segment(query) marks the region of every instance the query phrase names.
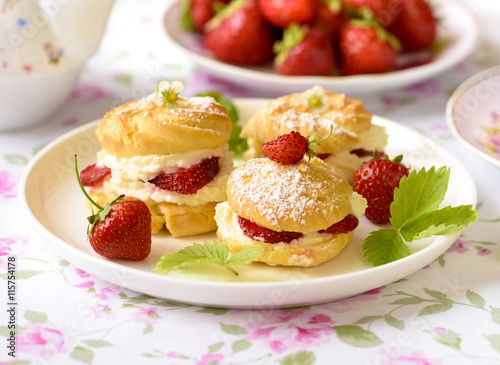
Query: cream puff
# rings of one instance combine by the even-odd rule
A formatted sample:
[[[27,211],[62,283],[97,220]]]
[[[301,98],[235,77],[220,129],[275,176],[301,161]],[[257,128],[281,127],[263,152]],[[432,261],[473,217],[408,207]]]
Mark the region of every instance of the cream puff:
[[[214,217],[216,203],[226,200],[226,182],[233,167],[232,154],[227,148],[232,126],[225,108],[210,97],[183,98],[178,95],[182,88],[181,82],[161,82],[157,91],[147,97],[121,105],[108,112],[98,124],[95,134],[102,148],[97,154],[97,163],[82,171],[80,175],[91,196],[103,204],[121,194],[144,201],[153,213],[152,232],[157,233],[164,227],[174,236],[189,236],[216,230]]]
[[[384,127],[372,124],[372,114],[365,109],[362,102],[357,99],[348,98],[343,94],[339,94],[327,91],[318,85],[301,93],[296,93],[270,100],[256,112],[242,130],[241,137],[246,138],[250,147],[245,155],[246,159],[262,157],[261,145],[291,131],[296,131],[305,136],[310,135],[313,131],[317,131],[316,139],[323,139],[332,130],[332,135],[328,140],[315,148],[317,153],[332,169],[345,178],[352,184],[354,174],[361,164],[373,156],[373,150],[382,153],[387,143],[387,135]]]
[[[330,169],[328,165],[318,158],[313,158],[309,161],[305,159],[293,164],[283,164],[264,158],[257,158],[242,163],[229,176],[227,187],[227,201],[220,203],[216,206],[217,237],[234,253],[253,245],[263,245],[266,249],[258,261],[271,265],[309,267],[316,266],[337,256],[351,240],[359,218],[366,210],[366,200],[354,191],[347,181]]]

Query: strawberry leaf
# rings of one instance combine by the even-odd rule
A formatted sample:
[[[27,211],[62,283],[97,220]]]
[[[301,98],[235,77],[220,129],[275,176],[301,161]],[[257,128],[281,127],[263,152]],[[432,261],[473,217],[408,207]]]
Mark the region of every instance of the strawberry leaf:
[[[400,234],[395,229],[382,229],[371,232],[365,240],[363,245],[364,253],[364,257],[375,266],[379,266],[405,257],[410,255],[410,251],[403,241]]]
[[[238,266],[250,263],[258,259],[264,251],[264,247],[259,245],[249,247],[237,253],[228,259],[229,254],[229,250],[224,244],[215,240],[212,243],[207,241],[202,244],[196,243],[183,249],[178,252],[162,256],[156,264],[155,269],[159,274],[165,274],[173,270],[190,266],[205,264],[214,264],[222,266],[234,274],[238,275],[237,271],[232,268]]]
[[[412,170],[408,177],[403,177],[400,181],[399,188],[394,189],[394,200],[391,206],[391,222],[395,229],[399,229],[415,217],[421,214],[437,209],[444,199],[449,181],[450,169],[443,166],[437,170],[433,166],[427,172],[424,168],[418,171]]]
[[[436,235],[443,235],[452,234],[468,226],[477,220],[478,216],[476,211],[472,209],[472,205],[461,205],[463,206],[454,207],[448,206],[442,209],[421,214],[410,221],[401,228],[400,232],[404,240],[408,242]]]

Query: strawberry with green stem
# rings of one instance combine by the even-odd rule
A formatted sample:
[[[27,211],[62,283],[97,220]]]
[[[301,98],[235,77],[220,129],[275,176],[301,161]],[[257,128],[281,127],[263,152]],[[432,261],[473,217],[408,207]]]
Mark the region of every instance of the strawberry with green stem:
[[[315,141],[316,131],[315,131],[307,138],[295,131],[280,136],[274,140],[263,144],[262,147],[262,151],[267,158],[276,162],[284,164],[294,164],[300,161],[306,154],[309,158],[318,156],[314,148],[328,139],[333,131],[333,127],[331,126],[329,133],[325,138],[319,141]]]
[[[148,256],[151,250],[151,214],[146,204],[139,200],[124,200],[124,195],[119,196],[111,202],[107,203],[104,207],[98,204],[92,199],[83,186],[79,174],[77,162],[76,154],[74,160],[77,179],[80,187],[84,194],[92,205],[92,212],[96,207],[98,211],[87,218],[89,222],[87,230],[87,236],[90,244],[95,251],[100,255],[109,258],[121,258],[135,260],[143,260]]]

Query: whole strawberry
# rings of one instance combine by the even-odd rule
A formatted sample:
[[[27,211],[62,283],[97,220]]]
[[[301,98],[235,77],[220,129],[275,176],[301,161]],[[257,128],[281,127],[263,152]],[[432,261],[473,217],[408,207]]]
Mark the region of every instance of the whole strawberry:
[[[297,24],[291,24],[284,32],[282,40],[275,43],[274,50],[277,54],[274,63],[274,67],[279,74],[286,75],[330,76],[336,68],[335,53],[331,39],[320,30],[306,26],[300,26]]]
[[[315,16],[312,22],[310,23],[312,28],[318,29],[324,33],[328,37],[336,42],[338,34],[342,25],[347,19],[347,15],[342,6],[341,0],[321,0]]]
[[[390,206],[394,199],[394,189],[399,186],[399,182],[403,176],[408,176],[409,172],[407,168],[401,162],[403,156],[399,156],[392,160],[387,157],[382,158],[376,157],[361,165],[354,175],[354,182],[353,189],[367,200],[368,205],[364,215],[373,223],[388,223],[390,220]]]
[[[342,0],[343,4],[347,7],[351,7],[359,12],[370,11],[373,17],[382,27],[386,28],[394,23],[400,12],[402,7],[400,3],[401,0]]]
[[[273,25],[280,28],[285,28],[293,23],[304,24],[311,22],[315,16],[316,10],[319,4],[318,0],[258,0],[259,6],[266,20]]]
[[[196,31],[200,33],[204,33],[204,28],[207,22],[216,14],[217,8],[222,6],[229,1],[226,0],[190,0],[189,16],[193,24]]]
[[[260,64],[269,61],[273,55],[272,50],[274,39],[273,31],[270,25],[266,23],[260,11],[256,0],[237,0],[232,2],[209,21],[205,27],[205,42],[207,47],[222,61],[235,64]]]
[[[274,140],[263,144],[261,148],[266,157],[273,161],[284,164],[294,164],[302,160],[305,154],[311,157],[317,155],[314,148],[329,138],[333,128],[331,128],[329,134],[323,139],[319,141],[313,141],[317,132],[314,132],[307,138],[295,131],[280,136]]]
[[[371,74],[393,71],[396,67],[399,45],[395,38],[377,24],[369,21],[359,20],[353,20],[342,26],[339,36],[340,62],[340,67],[342,75]]]
[[[388,29],[392,33],[397,37],[402,46],[403,51],[409,52],[422,50],[429,47],[435,41],[437,30],[436,20],[433,14],[432,9],[428,3],[424,0],[399,0],[401,5],[401,11],[396,20]]]
[[[143,260],[150,254],[151,248],[151,212],[145,203],[139,200],[123,200],[123,194],[103,207],[99,205],[88,195],[83,186],[79,176],[77,162],[77,158],[75,155],[75,168],[79,185],[87,198],[98,210],[96,213],[88,217],[89,225],[87,231],[88,240],[93,249],[100,255],[109,258],[119,258],[135,260]]]

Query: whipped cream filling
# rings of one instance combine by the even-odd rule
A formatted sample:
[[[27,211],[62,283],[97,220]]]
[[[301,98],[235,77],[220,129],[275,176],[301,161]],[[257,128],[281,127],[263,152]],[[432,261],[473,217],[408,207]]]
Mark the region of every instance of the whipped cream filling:
[[[169,202],[194,206],[206,204],[208,202],[217,202],[226,200],[226,194],[225,190],[228,177],[233,168],[233,153],[229,151],[227,145],[223,145],[215,149],[209,149],[195,150],[184,153],[161,155],[137,156],[130,158],[119,158],[102,150],[97,155],[98,159],[97,164],[106,166],[111,169],[111,178],[103,183],[101,187],[93,188],[97,190],[103,189],[105,191],[137,198],[146,202],[153,203]],[[149,181],[161,173],[170,173],[199,163],[203,160],[213,157],[219,157],[219,172],[213,180],[193,194],[187,195],[165,190],[157,187]]]
[[[259,241],[250,238],[245,235],[238,222],[238,216],[231,209],[227,201],[217,204],[215,218],[218,228],[218,232],[223,238],[235,241],[245,246],[254,244]],[[273,246],[278,245],[286,246],[293,245],[303,247],[310,247],[321,243],[325,241],[326,237],[331,235],[327,233],[311,232],[309,233],[305,233],[299,238],[293,240],[289,243],[282,242],[278,243],[272,243]],[[358,219],[363,214],[366,208],[366,201],[361,195],[354,193],[350,200],[353,209],[351,214],[355,215]]]

